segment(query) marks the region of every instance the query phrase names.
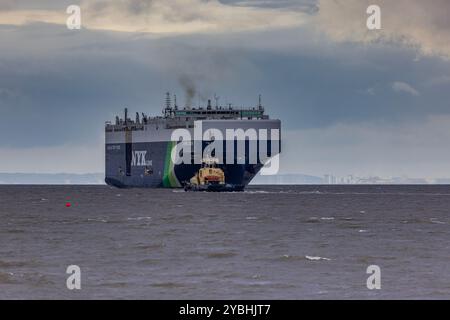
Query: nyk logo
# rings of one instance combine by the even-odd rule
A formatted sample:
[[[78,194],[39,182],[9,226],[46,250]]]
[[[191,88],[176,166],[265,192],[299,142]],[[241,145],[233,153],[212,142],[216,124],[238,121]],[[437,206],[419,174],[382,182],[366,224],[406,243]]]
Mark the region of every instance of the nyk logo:
[[[144,166],[151,165],[151,161],[146,161],[146,157],[147,151],[134,151],[132,155],[132,160],[131,165],[134,166]]]

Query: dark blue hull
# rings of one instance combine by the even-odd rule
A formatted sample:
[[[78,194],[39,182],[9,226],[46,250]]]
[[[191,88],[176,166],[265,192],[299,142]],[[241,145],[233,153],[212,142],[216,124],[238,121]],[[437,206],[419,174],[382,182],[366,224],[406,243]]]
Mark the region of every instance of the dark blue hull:
[[[151,142],[147,143],[117,144],[106,144],[106,155],[105,182],[109,185],[121,188],[181,188],[197,173],[201,166],[200,164],[189,164],[173,165],[171,158],[171,151],[175,144],[172,142]],[[243,189],[247,185],[262,168],[262,164],[250,164],[227,164],[217,165],[224,171],[226,183]],[[204,143],[204,147],[208,144]]]

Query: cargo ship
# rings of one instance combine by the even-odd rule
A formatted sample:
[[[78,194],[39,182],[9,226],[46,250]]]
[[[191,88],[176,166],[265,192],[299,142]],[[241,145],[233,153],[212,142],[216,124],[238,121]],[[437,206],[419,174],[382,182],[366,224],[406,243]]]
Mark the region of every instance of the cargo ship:
[[[242,191],[263,167],[281,152],[281,120],[271,119],[266,114],[260,96],[258,105],[249,108],[237,107],[230,104],[226,106],[212,105],[210,99],[205,107],[178,107],[176,98],[167,93],[164,108],[161,115],[150,117],[143,113],[136,113],[135,118],[131,120],[126,107],[122,118],[116,115],[115,122],[105,122],[105,182],[109,185],[121,188],[183,188],[197,173],[204,166],[202,161],[205,152],[212,152],[206,156],[220,158],[217,165],[224,174],[226,184]],[[175,134],[181,131],[190,138],[179,139]],[[193,161],[180,162],[176,158],[180,155]],[[219,151],[210,146],[215,143],[224,149]],[[221,140],[217,139],[219,135],[223,136]]]

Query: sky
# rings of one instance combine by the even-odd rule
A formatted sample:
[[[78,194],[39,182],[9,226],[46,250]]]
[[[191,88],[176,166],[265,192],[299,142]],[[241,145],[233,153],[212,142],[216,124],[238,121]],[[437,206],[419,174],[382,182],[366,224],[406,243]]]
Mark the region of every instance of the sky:
[[[223,104],[255,106],[260,93],[268,114],[283,121],[281,173],[353,175],[403,176],[431,178],[450,177],[450,1],[442,0],[190,0],[0,0],[0,172],[67,173],[103,172],[104,168],[104,121],[111,120],[125,108],[154,115],[160,115],[167,90],[178,95],[180,103],[185,103],[184,78],[194,83],[196,91],[195,101],[201,103],[217,94]],[[66,25],[68,5],[80,5],[82,19],[81,30],[69,30]],[[381,9],[381,30],[368,30],[366,7],[376,3]]]

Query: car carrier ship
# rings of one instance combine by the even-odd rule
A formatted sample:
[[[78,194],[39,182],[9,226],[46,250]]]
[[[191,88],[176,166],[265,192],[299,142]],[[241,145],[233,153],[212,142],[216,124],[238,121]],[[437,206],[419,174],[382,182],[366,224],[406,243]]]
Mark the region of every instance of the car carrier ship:
[[[201,138],[191,142],[193,146],[199,139],[202,152],[214,141],[215,137],[205,138],[204,133],[210,129],[214,129],[223,132],[223,143],[224,149],[227,142],[225,137],[227,129],[259,132],[265,128],[269,133],[266,139],[260,141],[258,136],[257,147],[256,151],[250,146],[250,138],[246,137],[244,142],[245,148],[239,149],[238,145],[239,141],[233,137],[234,153],[233,162],[224,154],[222,162],[217,165],[224,173],[227,186],[234,186],[236,190],[243,190],[267,162],[262,161],[258,154],[256,163],[252,162],[251,152],[260,152],[261,143],[266,144],[267,156],[269,160],[281,152],[280,121],[271,119],[265,113],[264,108],[261,104],[261,96],[257,106],[250,108],[233,107],[230,103],[227,107],[219,106],[216,99],[216,106],[212,106],[209,99],[206,107],[190,107],[178,108],[175,96],[173,105],[171,95],[167,92],[166,99],[166,104],[161,116],[150,117],[143,113],[137,113],[134,120],[129,117],[127,108],[122,118],[116,115],[115,122],[105,122],[105,182],[109,185],[121,188],[139,187],[146,188],[183,188],[202,167],[202,163],[191,162],[178,164],[172,160],[174,149],[180,141],[173,141],[173,131],[179,129],[187,130],[194,138],[196,128],[201,128]],[[278,135],[275,141],[271,133],[278,130]],[[194,147],[191,147],[192,156],[194,159]]]

